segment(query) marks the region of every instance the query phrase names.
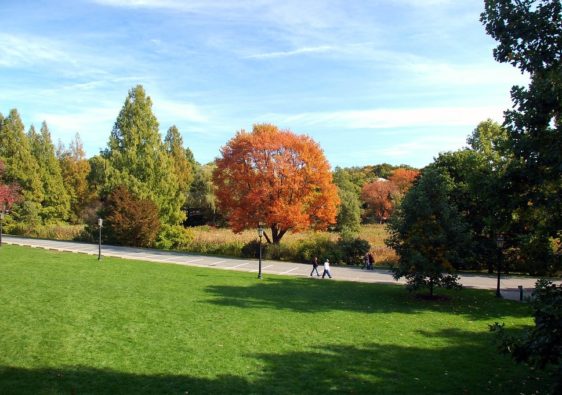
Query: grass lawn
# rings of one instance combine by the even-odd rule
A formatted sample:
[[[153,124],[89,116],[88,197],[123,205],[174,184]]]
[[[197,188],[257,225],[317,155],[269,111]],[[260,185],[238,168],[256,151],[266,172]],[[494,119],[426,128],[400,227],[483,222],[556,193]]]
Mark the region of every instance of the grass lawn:
[[[414,299],[401,286],[368,284],[267,275],[260,283],[253,274],[106,258],[100,262],[91,256],[4,245],[0,250],[0,393],[63,394],[106,393],[172,393],[183,394],[240,393],[297,394],[301,393],[512,394],[544,393],[549,386],[548,379],[496,353],[493,336],[487,326],[499,320],[511,328],[519,328],[532,322],[528,305],[495,299],[492,292],[469,290],[449,294],[452,300],[439,302]]]

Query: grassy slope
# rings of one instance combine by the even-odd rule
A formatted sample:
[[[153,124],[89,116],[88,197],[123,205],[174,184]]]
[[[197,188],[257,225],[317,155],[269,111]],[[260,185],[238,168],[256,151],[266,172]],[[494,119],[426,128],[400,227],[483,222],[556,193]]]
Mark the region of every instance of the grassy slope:
[[[547,387],[543,378],[531,378],[527,369],[496,353],[487,325],[502,320],[511,328],[531,324],[528,306],[495,299],[490,292],[464,290],[448,302],[429,302],[414,299],[398,286],[364,284],[269,276],[259,283],[252,274],[112,259],[108,258],[99,263],[95,257],[46,251],[12,246],[1,246],[0,254],[0,392],[5,393],[320,393],[334,392],[357,393],[527,393]]]

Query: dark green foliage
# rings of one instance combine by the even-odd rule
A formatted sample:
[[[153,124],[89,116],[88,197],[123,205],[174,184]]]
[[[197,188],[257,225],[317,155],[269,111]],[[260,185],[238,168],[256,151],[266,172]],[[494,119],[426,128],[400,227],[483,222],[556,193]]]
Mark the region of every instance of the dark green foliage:
[[[490,326],[491,330],[498,333],[500,350],[505,353],[509,353],[518,362],[525,362],[542,369],[549,365],[557,366],[557,380],[552,391],[554,395],[562,392],[562,285],[558,285],[546,280],[542,279],[536,282],[532,303],[535,326],[529,329],[520,337],[515,337],[505,334],[504,326],[497,323]]]
[[[259,258],[259,254],[260,244],[259,240],[253,240],[243,245],[241,251],[242,257],[249,258]],[[269,249],[268,243],[263,243],[262,241],[261,246],[262,257],[265,257],[266,253]]]
[[[16,183],[21,186],[21,191],[25,208],[20,205],[16,205],[13,210],[14,217],[18,222],[33,223],[41,223],[41,203],[44,199],[44,192],[40,176],[38,164],[32,153],[29,140],[24,130],[24,126],[17,110],[12,109],[7,117],[3,119],[0,125],[0,159],[4,162],[5,168],[4,179],[7,184]]]
[[[390,236],[386,242],[388,246],[395,249],[399,257],[399,264],[393,268],[395,279],[405,277],[411,290],[427,287],[432,295],[434,287],[456,287],[456,277],[451,273],[465,262],[470,255],[471,240],[469,231],[456,206],[450,200],[452,185],[451,179],[434,168],[427,168],[404,198],[401,205],[393,214],[388,225]]]
[[[41,203],[41,216],[45,224],[60,222],[68,219],[70,212],[70,197],[64,185],[60,164],[55,155],[55,150],[47,124],[43,122],[40,133],[36,133],[35,129],[32,125],[28,134],[32,153],[38,165],[38,172],[42,185],[44,193]]]
[[[560,238],[559,232],[562,227],[562,22],[562,3],[558,0],[487,0],[481,18],[488,34],[499,42],[493,54],[496,60],[503,63],[509,63],[530,75],[531,82],[528,88],[514,86],[511,92],[513,108],[507,111],[504,124],[509,136],[509,147],[514,158],[507,168],[503,182],[506,187],[504,198],[513,208],[514,218],[510,231],[516,240],[522,235],[532,233],[534,238],[543,238],[541,245],[547,246],[549,238]],[[526,254],[537,252],[543,257],[547,251],[538,251],[536,242],[531,249],[526,249]]]
[[[109,195],[104,203],[101,216],[104,220],[102,235],[105,243],[141,247],[149,247],[153,245],[155,241],[161,226],[158,214],[158,208],[150,199],[139,199],[130,192],[123,186],[117,186]]]
[[[371,248],[370,243],[366,240],[356,237],[341,237],[337,243],[337,247],[340,249],[346,263],[351,264],[355,264],[359,265],[362,264],[363,257],[369,252]]]

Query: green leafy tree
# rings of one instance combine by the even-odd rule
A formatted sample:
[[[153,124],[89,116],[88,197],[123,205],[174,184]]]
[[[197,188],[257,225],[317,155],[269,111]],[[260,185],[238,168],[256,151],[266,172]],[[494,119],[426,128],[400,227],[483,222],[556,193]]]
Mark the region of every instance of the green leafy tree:
[[[195,166],[195,174],[193,182],[191,183],[188,198],[188,207],[199,210],[203,222],[215,224],[222,218],[217,210],[217,202],[214,190],[214,186],[212,180],[212,176],[213,172],[216,167],[214,163],[210,163],[208,164]]]
[[[514,211],[515,222],[512,231],[530,258],[537,260],[550,252],[536,246],[548,246],[551,238],[559,239],[562,226],[562,53],[562,3],[558,0],[486,0],[481,19],[488,34],[498,41],[498,45],[494,50],[494,57],[498,62],[511,64],[530,76],[531,81],[528,87],[514,86],[511,91],[513,109],[506,111],[504,124],[509,137],[508,142],[514,158],[506,170],[504,183],[509,186],[505,200],[517,205]]]
[[[339,168],[333,175],[334,183],[338,188],[338,192],[340,200],[340,204],[338,209],[336,229],[344,234],[350,233],[354,234],[358,232],[360,228],[361,214],[361,204],[358,195],[357,189],[350,179],[348,172]]]
[[[449,194],[452,188],[452,182],[450,178],[433,168],[427,168],[409,191],[404,198],[401,204],[394,212],[388,224],[390,235],[386,241],[387,245],[395,250],[399,257],[399,262],[393,269],[395,279],[405,277],[407,281],[409,290],[416,290],[422,288],[428,288],[432,297],[436,286],[450,288],[459,287],[458,278],[454,273],[455,268],[462,264],[470,250],[470,236],[468,228],[454,204],[450,201]]]
[[[29,140],[25,132],[23,123],[16,109],[12,109],[7,117],[3,119],[0,128],[0,160],[4,161],[6,172],[5,170],[4,178],[7,183],[17,183],[21,188],[21,192],[24,204],[14,206],[13,214],[18,222],[31,223],[41,223],[39,215],[41,210],[41,203],[44,199],[44,191],[40,176],[39,167],[35,158],[32,153]]]
[[[182,207],[185,201],[170,157],[167,153],[158,130],[158,122],[152,111],[152,101],[146,94],[142,86],[138,85],[130,91],[118,116],[109,139],[108,148],[102,153],[108,167],[104,168],[105,176],[105,184],[104,188],[106,192],[118,185],[124,185],[133,193],[141,197],[150,199],[158,206],[160,218],[163,223],[172,225],[181,223],[185,217]]]
[[[122,245],[140,247],[151,247],[156,240],[161,224],[158,215],[158,207],[149,199],[139,199],[124,186],[118,186],[109,194],[104,204],[101,215],[104,220],[104,231],[102,234],[106,242]]]
[[[60,166],[55,154],[55,150],[47,124],[43,122],[40,133],[36,133],[35,129],[32,125],[27,135],[30,142],[31,151],[38,165],[38,169],[44,193],[41,205],[41,215],[44,223],[48,223],[67,220],[68,219],[70,208],[70,198],[64,184]]]

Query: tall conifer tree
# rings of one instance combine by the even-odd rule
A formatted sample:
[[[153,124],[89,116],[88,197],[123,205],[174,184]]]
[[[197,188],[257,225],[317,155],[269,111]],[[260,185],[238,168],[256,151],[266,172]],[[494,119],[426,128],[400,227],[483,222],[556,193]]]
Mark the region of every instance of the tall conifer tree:
[[[43,121],[40,133],[36,133],[35,129],[32,125],[28,134],[32,154],[35,158],[39,167],[39,174],[44,192],[42,203],[41,215],[45,223],[61,220],[65,220],[68,218],[70,206],[70,199],[65,187],[61,173],[60,165],[55,154],[55,150],[47,124]]]
[[[5,163],[5,173],[4,178],[7,183],[16,183],[20,185],[23,199],[23,205],[14,209],[14,214],[24,221],[29,222],[34,222],[38,221],[37,215],[40,210],[40,203],[44,198],[44,193],[39,172],[39,168],[36,160],[31,151],[29,140],[24,130],[24,126],[17,110],[13,108],[7,117],[3,119],[0,128],[0,159]]]
[[[193,179],[193,169],[189,159],[191,153],[186,150],[183,146],[183,139],[177,127],[174,125],[168,129],[164,142],[165,148],[172,162],[173,168],[177,178],[180,189],[184,197],[184,202],[186,202],[189,191],[189,187]]]
[[[103,154],[108,163],[106,192],[120,185],[124,185],[132,192],[141,198],[150,198],[158,206],[160,217],[163,223],[172,224],[178,224],[185,218],[185,214],[181,211],[184,201],[171,160],[164,147],[158,129],[158,122],[152,111],[152,101],[146,94],[142,86],[138,85],[130,91],[118,116],[110,136],[107,150]]]

